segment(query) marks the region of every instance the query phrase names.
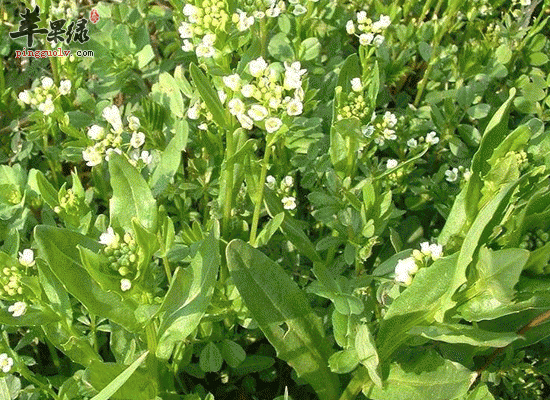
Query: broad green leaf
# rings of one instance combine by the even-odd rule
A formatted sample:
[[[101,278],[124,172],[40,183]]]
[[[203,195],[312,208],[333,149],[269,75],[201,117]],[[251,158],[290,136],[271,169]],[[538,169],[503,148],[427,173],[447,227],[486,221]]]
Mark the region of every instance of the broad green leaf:
[[[474,326],[454,324],[437,324],[429,326],[414,326],[408,333],[412,335],[417,335],[438,341],[455,344],[458,343],[468,344],[473,346],[490,347],[504,347],[521,337],[514,332],[504,332],[506,331],[493,332],[481,329]]]
[[[156,197],[162,193],[170,183],[180,165],[181,159],[181,153],[187,144],[188,134],[188,125],[186,121],[177,119],[175,123],[175,135],[162,153],[160,161],[158,165],[155,169],[149,181],[149,184],[153,197]]]
[[[285,212],[281,212],[276,215],[264,226],[262,230],[258,235],[256,242],[256,247],[260,247],[266,245],[269,241],[273,235],[280,227],[285,217]]]
[[[224,339],[221,344],[221,353],[224,359],[228,365],[234,368],[239,366],[246,358],[246,353],[244,349],[238,344],[232,340]]]
[[[175,344],[179,341],[185,340],[197,327],[209,304],[214,290],[214,285],[220,265],[219,243],[212,234],[202,241],[191,263],[192,281],[189,283],[189,273],[179,273],[174,278],[170,290],[166,297],[170,303],[165,303],[161,307],[165,312],[158,331],[158,338],[157,357],[165,359],[169,357]]]
[[[49,303],[56,312],[62,315],[68,320],[72,320],[72,309],[69,297],[67,292],[58,278],[53,273],[47,264],[43,260],[39,259],[36,262],[39,275],[39,281]]]
[[[52,344],[70,358],[72,362],[87,366],[94,362],[99,362],[100,358],[91,345],[87,337],[78,335],[65,321],[59,321],[61,322],[50,323],[42,325],[42,329],[50,343]]]
[[[321,44],[317,38],[312,37],[306,39],[301,42],[300,47],[300,58],[306,61],[312,60],[318,56],[321,49]]]
[[[369,398],[375,400],[444,400],[455,399],[466,394],[475,377],[476,373],[467,369],[460,364],[444,359],[433,350],[429,350],[411,355],[407,359],[391,364],[388,377],[382,388],[369,384],[363,388],[363,393]]]
[[[54,207],[59,205],[58,198],[58,192],[51,183],[47,180],[42,172],[38,171],[36,175],[36,178],[40,193],[44,201],[53,209]]]
[[[110,201],[110,215],[111,225],[129,230],[132,228],[132,218],[136,217],[141,224],[149,230],[156,231],[157,208],[156,203],[146,182],[136,168],[132,166],[124,156],[114,153],[110,155],[109,164],[109,169],[111,177],[111,185],[113,189],[113,196]]]
[[[154,53],[151,45],[147,44],[135,55],[137,59],[138,63],[138,65],[137,65],[139,69],[143,69],[148,63],[154,59]]]
[[[355,53],[346,58],[346,59],[340,70],[338,77],[338,81],[337,86],[342,87],[342,93],[349,93],[352,91],[351,84],[351,80],[358,77],[361,77],[361,67],[359,63],[359,56]]]
[[[295,60],[294,52],[291,44],[285,33],[279,32],[270,39],[268,46],[268,51],[273,57],[279,61],[287,61],[289,62]]]
[[[360,363],[367,368],[370,378],[377,387],[382,388],[382,377],[379,364],[379,358],[374,339],[367,325],[365,324],[360,324],[357,328],[357,333],[355,337],[355,347],[357,354]]]
[[[120,364],[96,362],[89,366],[86,371],[84,379],[92,384],[95,389],[101,391],[91,400],[125,400],[129,399],[138,400],[149,400],[155,398],[157,391],[155,384],[151,376],[136,371],[150,353],[147,351],[137,359],[128,367]]]
[[[191,63],[189,70],[193,81],[201,97],[205,103],[208,109],[211,113],[214,120],[220,127],[227,129],[229,128],[228,124],[225,118],[224,108],[223,107],[213,85],[200,69],[195,64]]]
[[[265,335],[277,351],[278,357],[290,364],[302,378],[312,385],[321,400],[339,398],[339,379],[328,368],[328,360],[332,351],[325,337],[320,319],[312,310],[304,294],[288,276],[281,267],[261,252],[241,240],[236,239],[227,244],[226,255],[229,269],[236,285],[247,306]]]
[[[253,354],[247,356],[245,360],[237,367],[233,369],[233,373],[238,376],[242,376],[247,375],[265,370],[269,368],[275,364],[275,360],[271,357]]]
[[[491,394],[486,384],[481,382],[478,386],[462,399],[465,400],[495,400],[494,396]]]
[[[0,398],[4,400],[10,400],[14,397],[11,396],[5,376],[4,376],[0,378]]]
[[[200,354],[199,360],[199,364],[201,368],[204,372],[218,372],[221,368],[223,361],[221,352],[215,344],[210,341],[202,350]]]
[[[153,92],[155,92],[162,97],[160,103],[170,110],[173,115],[179,118],[185,118],[183,98],[182,94],[174,77],[166,72],[162,72],[159,76],[159,83],[153,87]]]
[[[78,248],[80,246],[96,253],[101,249],[101,245],[89,238],[78,233],[65,229],[48,226],[40,225],[35,228],[34,236],[42,255],[46,260],[51,270],[68,292],[81,302],[92,314],[110,319],[131,331],[135,332],[141,329],[134,314],[137,304],[128,299],[122,300],[120,295],[105,291],[95,282],[82,265]]]
[[[342,350],[336,352],[331,355],[328,361],[329,365],[331,371],[338,374],[346,374],[352,371],[356,368],[360,361],[356,351],[352,348],[348,349]]]

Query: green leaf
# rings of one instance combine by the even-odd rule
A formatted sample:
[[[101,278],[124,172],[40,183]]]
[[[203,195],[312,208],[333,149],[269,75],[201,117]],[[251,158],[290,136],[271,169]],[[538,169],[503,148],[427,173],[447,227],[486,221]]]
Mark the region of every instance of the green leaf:
[[[159,82],[153,85],[152,89],[153,99],[167,108],[170,109],[171,113],[178,118],[185,118],[184,107],[182,92],[180,91],[178,83],[174,77],[166,72],[162,72],[159,76]]]
[[[70,300],[67,292],[58,278],[53,273],[47,264],[43,260],[39,259],[36,262],[39,275],[39,281],[49,303],[55,311],[69,320],[72,320],[72,309]]]
[[[275,364],[275,360],[271,357],[258,355],[252,354],[254,355],[248,355],[246,358],[238,367],[234,368],[233,373],[238,376],[242,376],[247,375],[265,370],[269,368]]]
[[[464,400],[495,400],[494,396],[491,394],[486,384],[485,383],[481,383],[465,397],[464,396]]]
[[[199,68],[192,62],[189,68],[192,79],[201,97],[205,103],[208,109],[211,113],[215,122],[222,128],[229,129],[228,123],[225,118],[224,109],[216,92],[213,85]]]
[[[136,217],[141,224],[147,229],[156,232],[157,216],[157,208],[156,203],[146,182],[136,168],[132,166],[124,156],[114,153],[109,157],[109,170],[111,177],[111,185],[113,189],[113,196],[110,201],[110,215],[111,225],[117,227],[121,227],[128,231],[132,228],[132,218]]]
[[[28,308],[24,314],[18,317],[13,317],[11,313],[7,312],[7,307],[4,309],[0,309],[0,324],[11,326],[39,326],[53,322],[59,320],[59,317],[50,311],[46,313],[46,310],[41,310],[33,308]]]
[[[339,380],[327,367],[331,349],[325,337],[320,319],[312,310],[304,294],[286,274],[281,267],[258,250],[236,238],[228,244],[226,251],[228,266],[236,286],[253,316],[268,339],[277,351],[278,357],[290,364],[302,378],[312,385],[321,400],[339,398]]]
[[[490,347],[504,347],[521,337],[514,332],[504,332],[506,331],[493,332],[480,329],[474,326],[455,324],[437,324],[429,326],[417,326],[412,328],[408,333],[412,335],[417,335],[438,341],[455,344],[458,343],[468,344],[473,346]]]
[[[221,344],[221,353],[224,359],[228,365],[234,368],[238,367],[246,358],[246,353],[244,349],[238,344],[232,340],[224,339]]]
[[[50,269],[59,280],[67,291],[77,299],[92,313],[112,320],[133,332],[140,331],[141,327],[138,323],[134,314],[137,305],[128,299],[122,300],[120,295],[112,292],[106,292],[95,282],[82,265],[78,248],[80,246],[96,253],[100,251],[101,247],[97,242],[76,232],[65,229],[48,226],[40,225],[35,228],[34,236],[42,256],[46,259]]]
[[[348,349],[342,350],[333,353],[329,359],[329,366],[331,371],[338,374],[346,374],[352,371],[356,368],[359,363],[359,359],[356,351],[352,348]]]
[[[285,212],[281,212],[276,215],[264,226],[262,230],[258,235],[256,242],[256,247],[260,247],[266,245],[275,232],[279,229],[285,217]]]
[[[210,342],[202,349],[199,359],[199,364],[201,368],[204,372],[218,372],[221,368],[223,361],[221,353],[217,346],[214,343]]]
[[[363,388],[363,393],[369,398],[375,400],[445,400],[454,399],[466,394],[476,374],[467,369],[460,364],[444,359],[433,350],[429,350],[425,352],[419,352],[398,363],[391,363],[388,377],[383,388],[369,384]]]
[[[36,178],[40,193],[43,199],[50,207],[50,208],[54,209],[54,207],[59,205],[58,198],[58,192],[51,183],[47,180],[42,172],[38,171],[36,174]]]
[[[137,58],[138,63],[138,67],[139,69],[143,69],[148,63],[154,59],[154,53],[151,45],[147,44],[135,55]]]
[[[432,47],[427,43],[423,41],[419,43],[419,52],[423,60],[427,62],[430,60],[432,53]]]
[[[157,390],[151,376],[136,371],[150,353],[147,351],[126,368],[122,365],[110,363],[95,362],[85,371],[85,380],[91,383],[94,388],[101,391],[90,400],[125,400],[129,399],[142,400],[149,400],[155,398]]]
[[[175,344],[179,341],[185,340],[197,327],[207,308],[214,290],[214,285],[220,264],[219,246],[218,242],[212,234],[202,241],[191,263],[192,279],[190,283],[190,274],[182,272],[175,275],[169,291],[161,308],[165,312],[158,331],[158,339],[157,356],[164,359],[169,357]]]
[[[317,58],[319,54],[321,49],[321,45],[318,39],[312,37],[304,40],[300,45],[300,52],[302,60],[307,61]]]
[[[187,144],[188,136],[188,125],[186,121],[177,119],[175,123],[175,135],[162,153],[160,161],[158,165],[155,169],[149,181],[153,198],[158,196],[167,188],[180,165],[181,159],[181,153]]]
[[[357,328],[357,333],[355,337],[355,347],[360,363],[366,367],[370,378],[377,387],[382,388],[382,377],[379,362],[380,362],[374,339],[367,325],[365,324],[360,324]]]
[[[273,36],[269,42],[268,47],[268,51],[273,57],[279,61],[293,61],[295,58],[293,49],[291,44],[285,33],[281,32]]]

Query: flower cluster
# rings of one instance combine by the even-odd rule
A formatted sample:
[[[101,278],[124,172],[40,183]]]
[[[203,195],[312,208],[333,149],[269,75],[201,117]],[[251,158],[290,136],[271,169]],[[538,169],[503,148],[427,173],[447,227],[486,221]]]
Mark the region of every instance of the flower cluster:
[[[95,166],[101,163],[104,159],[108,161],[109,155],[113,152],[123,154],[122,150],[124,147],[130,150],[129,156],[131,164],[136,165],[140,160],[145,164],[149,164],[152,160],[152,156],[149,151],[141,150],[146,138],[144,133],[139,131],[140,126],[140,122],[138,118],[134,116],[128,116],[128,130],[124,129],[119,109],[116,105],[112,105],[105,108],[102,113],[103,118],[110,124],[111,129],[107,130],[103,127],[98,125],[92,125],[88,130],[87,135],[95,143],[91,146],[88,146],[82,153],[84,160],[88,166]]]
[[[70,80],[61,80],[59,87],[55,87],[53,79],[44,76],[41,80],[41,85],[29,90],[25,90],[19,93],[18,97],[20,101],[42,112],[45,116],[49,115],[55,111],[55,107],[54,100],[60,95],[66,95],[70,94],[72,85]]]
[[[290,194],[293,194],[294,179],[290,176],[286,176],[282,179],[278,188],[276,178],[269,174],[266,179],[266,183],[270,189],[275,190],[276,188],[280,195],[284,196],[281,201],[285,210],[294,210],[296,207],[296,201],[295,197]]]
[[[397,139],[396,131],[395,128],[397,124],[397,117],[392,113],[387,111],[382,115],[377,116],[375,113],[373,113],[370,124],[362,126],[361,131],[365,138],[374,138],[374,142],[378,145],[383,146],[387,140],[392,141]]]
[[[103,250],[103,254],[105,254],[109,262],[108,268],[110,273],[114,273],[120,277],[120,287],[122,291],[126,291],[130,290],[132,286],[132,282],[137,276],[138,271],[137,267],[138,257],[138,250],[136,242],[130,232],[125,232],[122,241],[119,235],[110,226],[105,233],[101,233],[99,242],[106,246]]]
[[[449,183],[457,182],[461,173],[463,177],[466,182],[469,178],[471,174],[470,170],[462,166],[457,167],[459,168],[455,167],[445,171],[445,178]]]
[[[361,46],[366,46],[373,45],[378,47],[384,43],[385,39],[383,33],[391,23],[390,17],[385,15],[381,15],[378,21],[374,22],[368,17],[366,11],[361,11],[356,13],[356,25],[353,20],[349,20],[346,24],[346,30],[349,35],[354,35],[358,37]]]
[[[214,47],[217,32],[224,32],[226,29],[226,25],[229,20],[229,15],[226,2],[222,0],[195,0],[195,4],[187,3],[183,8],[183,13],[187,20],[182,22],[178,30],[183,41],[182,50],[186,52],[195,51],[197,56],[209,58],[214,56],[216,52]]]
[[[271,133],[278,131],[283,125],[282,120],[278,117],[282,112],[291,117],[301,115],[303,110],[304,92],[302,88],[302,77],[308,71],[301,68],[300,62],[284,63],[284,72],[280,69],[280,64],[269,64],[261,57],[248,63],[248,76],[241,76],[237,73],[223,77],[223,82],[230,95],[223,93],[220,98],[230,98],[227,102],[230,113],[235,116],[243,129],[251,130],[255,125]]]
[[[402,283],[408,286],[412,283],[413,276],[417,273],[420,267],[425,267],[430,260],[434,261],[442,257],[443,253],[443,249],[441,245],[435,244],[431,244],[428,242],[422,242],[420,245],[422,250],[413,250],[412,256],[405,259],[398,260],[398,262],[395,268],[395,278],[396,282]]]
[[[10,357],[5,353],[1,353],[0,356],[0,370],[4,373],[9,373],[14,363],[13,359]]]
[[[286,10],[286,4],[282,1],[268,0],[269,1],[260,0],[256,0],[251,2],[243,2],[232,16],[232,21],[234,25],[236,25],[238,30],[242,32],[249,30],[254,23],[267,17],[272,18],[278,17],[283,12]]]
[[[537,249],[545,245],[550,239],[550,234],[541,228],[534,230],[536,231],[527,232],[523,238],[521,243],[520,243],[519,247],[526,249],[531,250]]]
[[[209,125],[212,121],[213,117],[206,105],[203,101],[197,100],[193,105],[188,108],[187,113],[187,118],[193,120],[198,121],[198,128],[202,130],[207,130]],[[221,102],[223,103],[225,99],[225,94],[223,91],[219,91],[218,94]]]
[[[338,120],[349,118],[356,118],[363,120],[367,115],[367,107],[363,92],[363,86],[360,78],[352,78],[351,83],[352,91],[346,94],[342,93],[342,98],[340,99],[341,105],[338,110],[337,119]]]

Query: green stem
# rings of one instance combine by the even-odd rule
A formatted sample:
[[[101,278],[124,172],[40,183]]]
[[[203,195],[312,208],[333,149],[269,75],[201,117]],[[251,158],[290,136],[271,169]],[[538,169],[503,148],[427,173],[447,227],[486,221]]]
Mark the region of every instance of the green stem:
[[[272,146],[268,137],[266,145],[266,150],[262,162],[262,167],[259,184],[257,197],[256,198],[252,224],[250,238],[249,242],[253,247],[255,244],[256,238],[259,219],[263,198],[265,182],[271,151]]]
[[[367,369],[361,365],[356,371],[354,375],[346,388],[342,394],[339,400],[352,400],[356,398],[356,397],[362,389],[362,387],[370,380]]]
[[[4,60],[0,61],[0,99],[3,95],[5,90],[5,82],[4,69],[4,65],[3,61]]]
[[[52,71],[53,79],[56,85],[59,85],[60,80],[59,77],[57,62],[57,58],[55,57],[49,57]],[[47,40],[46,45],[46,46],[48,50],[52,50],[51,44]]]
[[[52,173],[52,176],[54,180],[56,186],[58,186],[58,179],[54,163],[53,162],[48,155],[47,152],[49,146],[48,141],[48,132],[46,132],[42,134],[43,140],[44,154],[45,156],[48,164]]]
[[[264,18],[260,20],[260,30],[261,50],[261,54],[263,58],[266,58],[266,51],[267,33],[266,26],[267,28],[266,22],[266,18]]]
[[[226,143],[227,147],[226,154],[225,185],[223,223],[223,236],[227,239],[229,239],[230,231],[230,223],[232,207],[233,190],[234,164],[232,159],[234,152],[234,132],[227,131],[226,136]]]
[[[158,382],[158,361],[156,357],[157,339],[157,334],[156,329],[153,321],[146,326],[146,334],[147,348],[149,351],[149,355],[147,358],[147,365],[149,373],[151,374],[155,382]]]
[[[167,256],[166,256],[162,258],[162,260],[166,275],[168,280],[168,284],[170,284],[172,279],[170,265],[169,267],[169,262],[167,258]]]

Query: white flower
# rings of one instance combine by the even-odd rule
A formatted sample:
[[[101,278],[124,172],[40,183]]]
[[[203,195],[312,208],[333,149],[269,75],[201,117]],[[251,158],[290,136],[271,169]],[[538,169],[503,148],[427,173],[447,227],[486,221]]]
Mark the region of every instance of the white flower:
[[[84,151],[83,149],[82,155],[84,160],[88,166],[95,166],[101,163],[103,159],[102,153],[94,146],[90,147],[87,147]]]
[[[127,291],[131,289],[132,285],[130,280],[125,278],[122,278],[120,282],[121,290],[123,291]]]
[[[23,252],[19,252],[19,263],[24,266],[26,267],[30,267],[34,265],[35,265],[34,257],[34,253],[32,249],[24,249]]]
[[[183,21],[178,30],[182,39],[189,39],[193,37],[193,28],[191,24],[184,22]]]
[[[300,76],[306,73],[308,69],[301,69],[301,65],[300,61],[296,61],[291,64],[285,61],[284,64],[286,73],[294,73]]]
[[[280,8],[276,6],[272,6],[270,9],[266,10],[266,15],[271,18],[274,18],[279,16],[281,12],[281,10]]]
[[[122,154],[122,150],[119,148],[108,148],[105,153],[105,160],[108,161],[109,161],[109,158],[112,153]]]
[[[191,107],[187,110],[187,117],[190,119],[195,120],[199,118],[199,103],[197,102]]]
[[[267,67],[267,62],[261,57],[257,58],[257,59],[250,61],[248,67],[249,67],[249,71],[251,75],[258,78],[258,77],[262,76],[263,73]]]
[[[59,87],[59,91],[61,95],[67,95],[69,94],[71,90],[72,84],[70,80],[62,80],[60,83]]]
[[[114,248],[118,247],[118,246],[120,239],[119,235],[115,232],[114,231],[112,227],[109,227],[106,232],[105,232],[100,235],[99,242],[100,244],[105,245],[109,247],[114,247]]]
[[[435,131],[432,131],[427,134],[426,139],[425,139],[427,143],[434,145],[438,143],[439,141],[439,139]]]
[[[241,93],[244,97],[248,98],[252,97],[255,91],[255,86],[250,84],[245,84],[241,89]]]
[[[50,89],[53,85],[54,84],[53,80],[49,77],[43,77],[41,81],[43,89]]]
[[[279,98],[272,97],[269,101],[269,107],[273,109],[277,109],[280,105],[281,103],[281,99]]]
[[[142,132],[134,132],[132,135],[130,142],[130,145],[136,149],[142,146],[145,142],[145,134]]]
[[[384,138],[387,140],[396,140],[397,138],[397,136],[395,134],[395,130],[385,128],[382,133],[383,133]]]
[[[383,117],[383,121],[391,128],[395,126],[397,123],[397,117],[392,113],[388,111],[386,111]]]
[[[238,10],[237,21],[237,29],[242,32],[248,30],[254,23],[254,18],[253,16],[249,16],[244,12]]]
[[[198,128],[199,129],[205,131],[208,129],[208,125],[206,123],[202,123],[197,126]]]
[[[148,165],[149,164],[152,162],[152,158],[153,158],[149,151],[142,151],[141,154],[140,158],[144,163]]]
[[[225,76],[222,79],[225,85],[231,89],[232,91],[236,92],[240,90],[240,78],[239,74],[235,74],[231,75]]]
[[[382,35],[376,35],[376,36],[373,41],[373,44],[377,47],[381,46],[384,42],[385,41],[385,37]]]
[[[263,19],[265,17],[265,13],[262,11],[256,10],[258,11],[254,11],[253,14],[254,18],[258,19],[259,20]]]
[[[301,87],[301,77],[295,73],[294,72],[288,73],[288,71],[285,75],[284,81],[283,85],[286,90],[297,89]]]
[[[244,104],[241,99],[236,98],[234,98],[230,100],[228,104],[230,113],[236,116],[244,114],[246,110],[246,108]]]
[[[131,115],[127,117],[128,124],[130,129],[133,131],[137,131],[140,127],[140,121],[138,117]]]
[[[102,114],[103,118],[110,123],[113,129],[117,133],[122,133],[122,122],[120,113],[119,109],[116,105],[112,105],[104,108]]]
[[[14,317],[18,317],[26,313],[27,305],[25,302],[20,301],[15,303],[8,308],[8,312],[12,313],[13,318]]]
[[[430,249],[430,245],[428,241],[420,243],[421,248],[421,252],[426,255],[430,255],[431,253]]]
[[[245,114],[243,113],[237,115],[237,118],[239,122],[244,129],[251,130],[253,127],[253,122],[251,118]]]
[[[366,137],[370,137],[373,133],[375,129],[374,126],[370,125],[364,125],[366,126],[362,126],[361,130],[362,134]]]
[[[255,121],[261,121],[265,119],[267,117],[268,113],[267,109],[263,106],[261,105],[256,104],[252,105],[248,111],[248,115]]]
[[[31,102],[31,98],[29,90],[25,90],[21,92],[20,92],[18,96],[18,98],[26,104],[30,104]]]
[[[458,167],[457,169],[456,167],[446,171],[445,170],[446,180],[449,182],[453,182],[457,181],[458,177]]]
[[[464,180],[468,181],[470,179],[471,175],[471,171],[468,169],[467,169],[463,172],[463,176]]]
[[[412,276],[418,271],[418,267],[414,258],[413,257],[409,257],[405,259],[398,260],[397,264],[395,268],[395,280],[404,284],[409,285],[412,283]]]
[[[204,44],[206,46],[213,46],[215,42],[216,36],[215,34],[210,33],[205,35],[204,35],[202,39],[202,44]]]
[[[412,138],[408,140],[406,144],[407,144],[407,146],[411,148],[415,148],[418,144],[417,140],[413,138]]]
[[[291,100],[290,100],[287,105],[287,114],[290,116],[296,116],[302,114],[303,109],[303,105],[301,101],[295,98]]]
[[[0,353],[0,369],[1,369],[3,373],[8,373],[11,369],[14,363],[12,358],[7,355],[6,353],[2,353],[1,355]]]
[[[299,16],[304,14],[307,12],[307,8],[300,4],[296,4],[294,8],[293,13],[295,16]]]
[[[530,6],[531,4],[531,0],[521,0],[521,2],[520,2],[522,6]]]
[[[296,204],[295,199],[294,197],[284,197],[282,200],[283,206],[285,210],[293,210],[296,208]]]
[[[268,175],[266,178],[266,182],[269,188],[272,189],[275,187],[276,182],[276,178],[271,175]]]
[[[363,24],[367,22],[367,15],[366,11],[359,11],[361,12],[357,12],[356,17],[357,15],[357,22],[361,24]]]
[[[54,112],[55,111],[55,107],[51,99],[52,98],[47,98],[43,103],[39,104],[38,109],[46,116]]]
[[[191,52],[194,50],[194,46],[193,45],[189,40],[185,39],[186,40],[183,40],[182,50],[185,52]]]
[[[370,33],[364,33],[359,36],[359,41],[361,45],[366,46],[371,44],[374,38],[374,36],[373,34],[369,32]]]
[[[222,90],[218,90],[218,96],[220,100],[221,103],[223,104],[225,101],[227,97],[226,93]]]
[[[387,169],[391,169],[397,167],[398,163],[398,161],[394,159],[389,159],[388,161],[387,159],[386,167]]]
[[[435,244],[431,244],[429,247],[431,254],[431,256],[434,261],[441,257],[443,253],[443,249],[441,245]]]
[[[278,130],[279,130],[282,125],[282,121],[279,118],[273,117],[269,118],[265,121],[265,128],[268,133],[272,133]]]
[[[101,126],[97,125],[92,125],[88,130],[87,135],[93,140],[98,141],[103,139],[104,137],[104,130]]]
[[[208,46],[202,43],[198,45],[196,49],[196,53],[197,57],[201,57],[210,58],[214,56],[215,54],[215,50],[212,46]]]
[[[198,10],[194,5],[190,4],[185,4],[185,5],[182,10],[184,15],[188,17],[194,16],[197,14]]]
[[[382,16],[381,14],[378,22],[377,23],[380,28],[384,29],[391,25],[391,18],[388,16],[382,14]]]
[[[288,175],[284,177],[282,181],[282,185],[285,187],[292,187],[294,182],[292,176],[288,176]]]
[[[350,83],[351,83],[352,90],[358,92],[362,90],[363,89],[361,81],[362,80],[358,77],[351,79]]]
[[[354,24],[352,20],[348,20],[346,24],[346,30],[349,35],[350,33],[350,35],[355,33],[355,28]]]

